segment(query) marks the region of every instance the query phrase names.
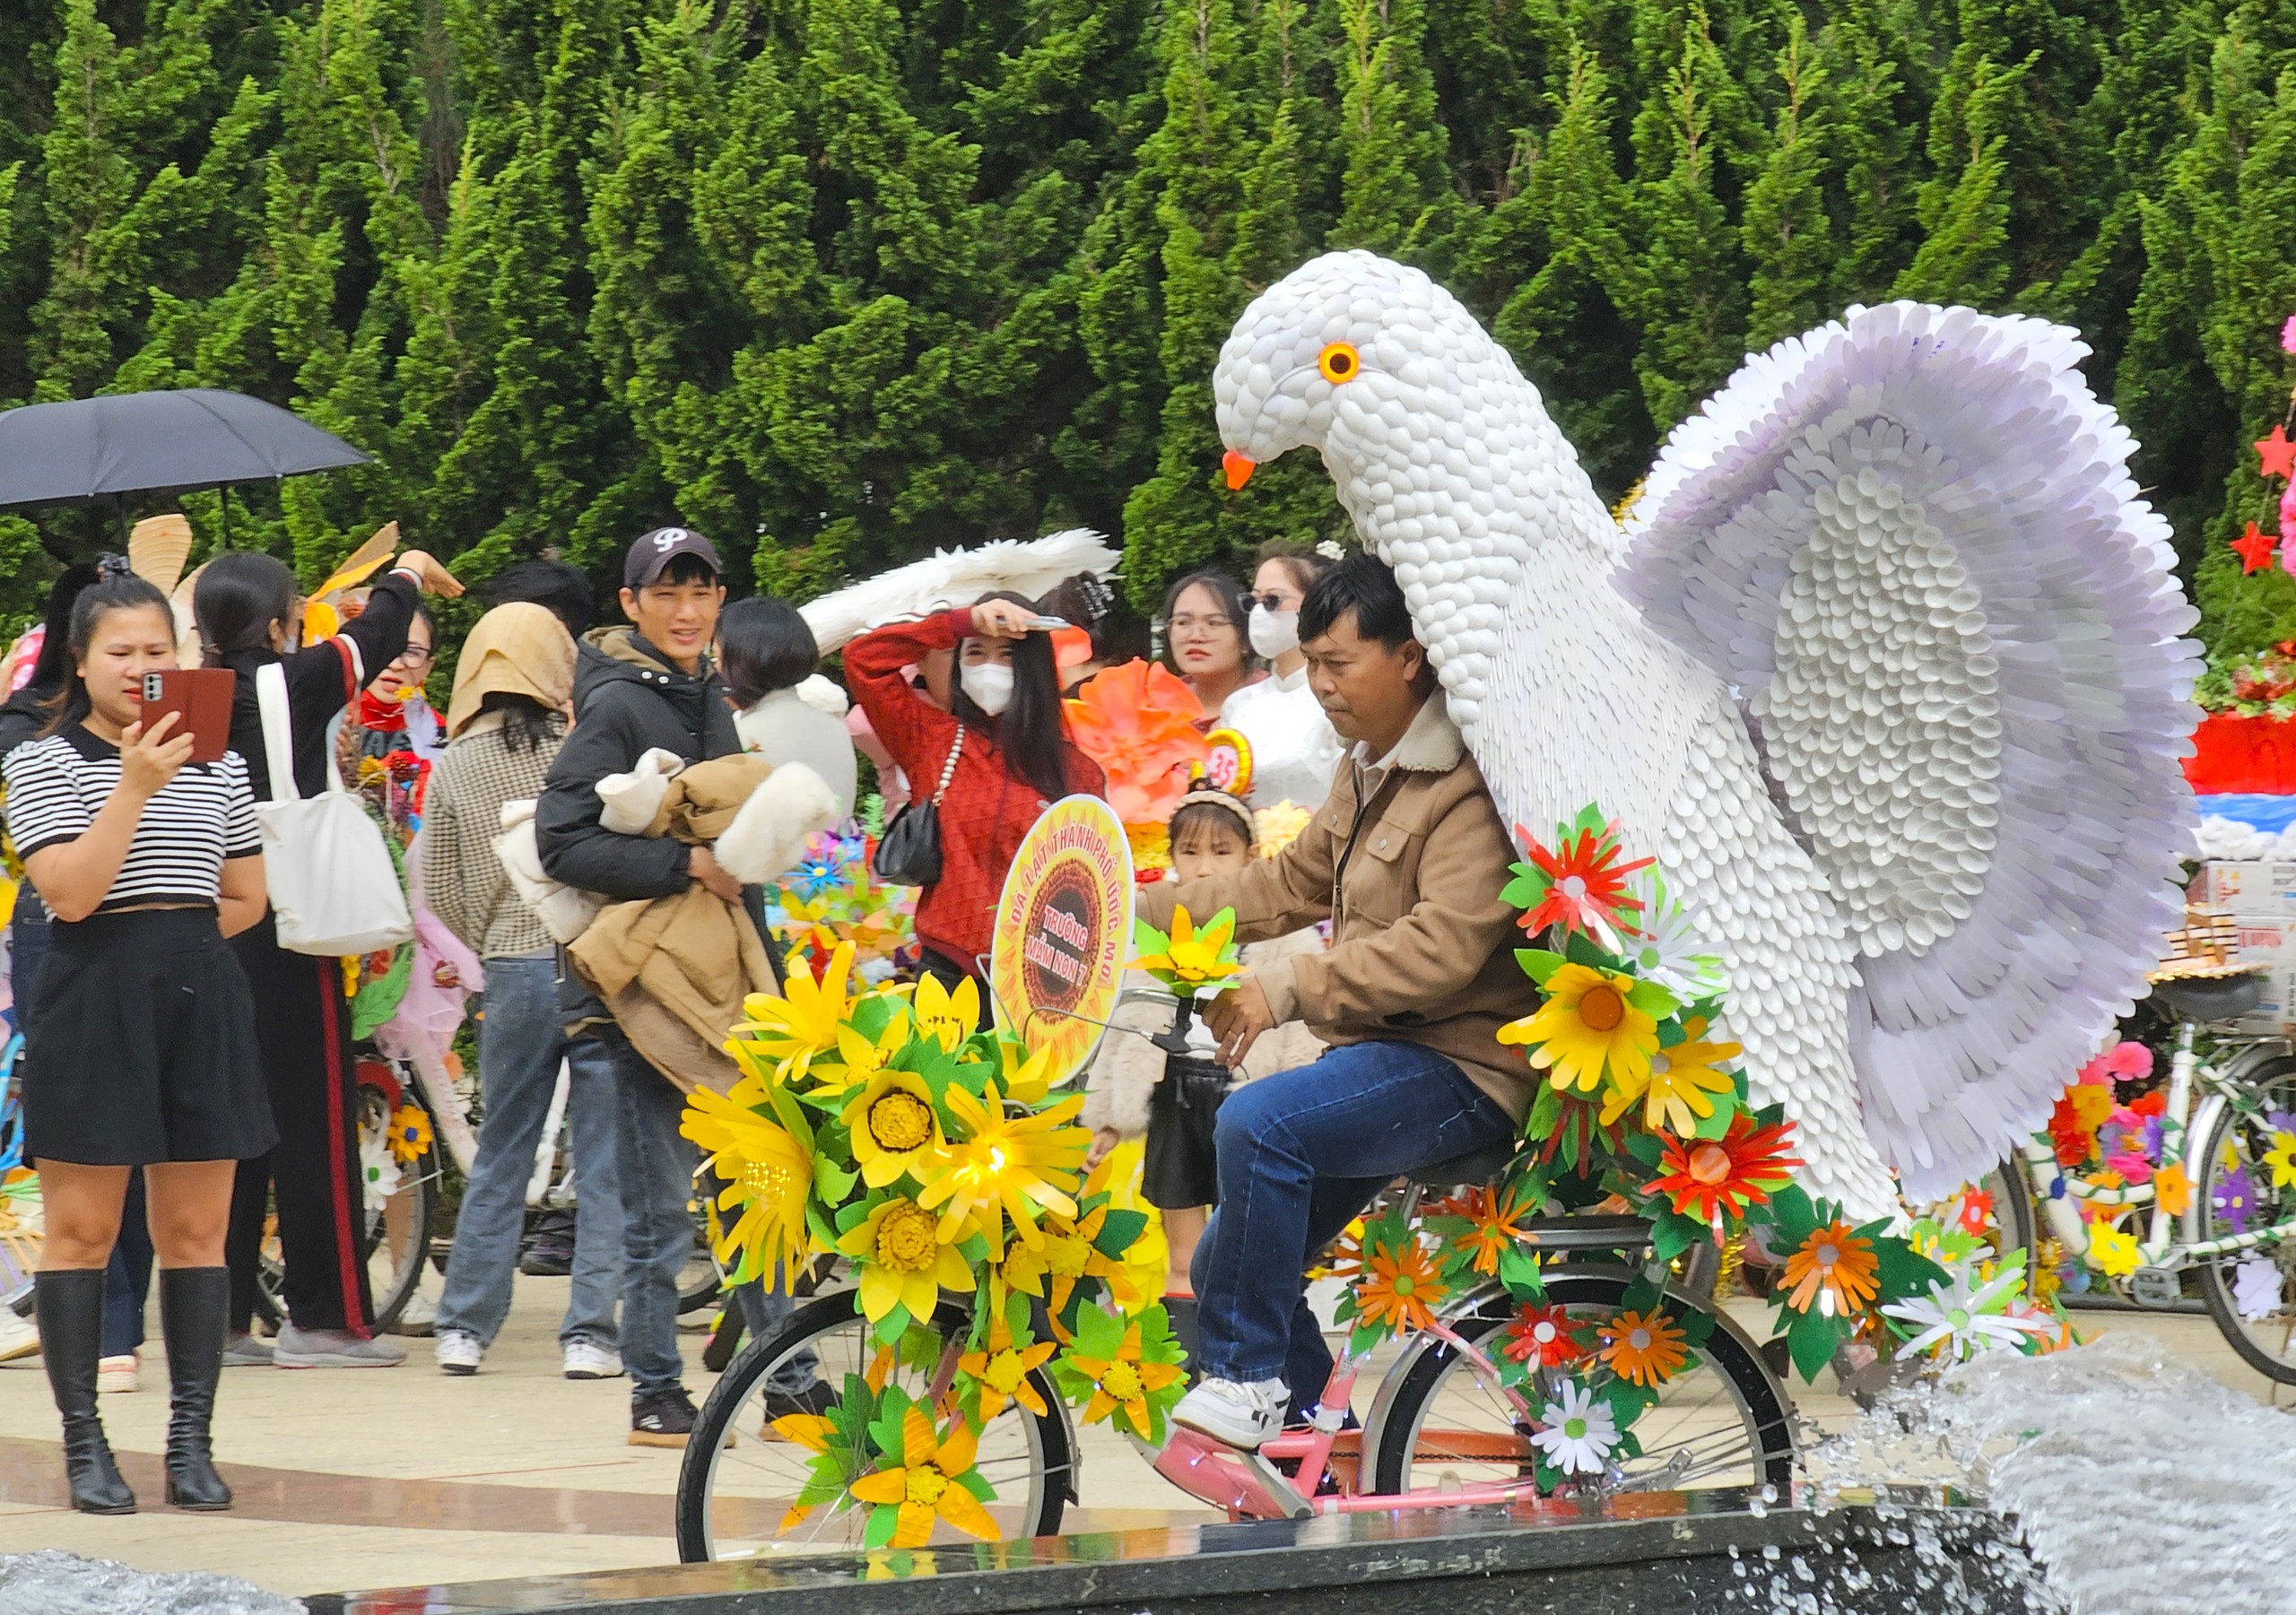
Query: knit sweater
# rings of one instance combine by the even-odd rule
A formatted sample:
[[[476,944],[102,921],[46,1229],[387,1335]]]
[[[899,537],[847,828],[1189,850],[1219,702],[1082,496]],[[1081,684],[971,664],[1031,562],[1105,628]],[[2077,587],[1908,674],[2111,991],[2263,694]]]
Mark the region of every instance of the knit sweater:
[[[558,738],[531,749],[509,744],[503,714],[487,711],[471,723],[447,748],[436,765],[427,792],[421,864],[424,905],[482,959],[547,952],[553,940],[533,909],[518,898],[494,848],[504,802],[539,797],[560,744]],[[563,723],[553,719],[552,729],[562,738]]]
[[[939,808],[944,878],[921,894],[915,925],[920,942],[970,969],[991,950],[995,907],[1019,843],[1049,803],[1032,787],[1012,776],[991,736],[966,725],[961,758]],[[969,608],[874,630],[846,647],[847,680],[881,742],[909,778],[914,802],[930,802],[958,736],[959,720],[920,698],[901,673],[935,650],[952,649],[973,632]],[[1063,747],[1068,792],[1100,795],[1105,782],[1100,768],[1070,742]]]

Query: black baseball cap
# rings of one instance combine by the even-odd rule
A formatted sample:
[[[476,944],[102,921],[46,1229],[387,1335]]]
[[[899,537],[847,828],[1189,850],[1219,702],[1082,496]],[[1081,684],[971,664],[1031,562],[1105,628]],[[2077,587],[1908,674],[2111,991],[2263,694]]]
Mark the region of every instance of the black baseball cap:
[[[625,557],[624,586],[633,590],[642,589],[658,579],[665,569],[679,557],[691,555],[698,558],[715,574],[722,577],[725,569],[716,548],[699,533],[684,527],[666,526],[648,531],[632,543]]]

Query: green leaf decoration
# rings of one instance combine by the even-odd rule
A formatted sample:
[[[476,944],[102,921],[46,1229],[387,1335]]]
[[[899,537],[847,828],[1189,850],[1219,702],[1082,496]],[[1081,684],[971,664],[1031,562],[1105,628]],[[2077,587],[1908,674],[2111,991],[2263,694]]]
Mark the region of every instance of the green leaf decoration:
[[[1658,983],[1647,980],[1638,980],[1627,994],[1628,1001],[1634,1008],[1662,1020],[1674,1014],[1679,1004],[1673,994]]]
[[[1528,977],[1543,990],[1554,973],[1567,961],[1564,955],[1547,951],[1535,949],[1519,949],[1515,951],[1515,958]]]
[[[1695,1246],[1711,1240],[1710,1231],[1706,1225],[1678,1214],[1660,1199],[1655,1199],[1643,1209],[1652,1224],[1653,1255],[1661,1262],[1671,1262]]]
[[[1092,1246],[1102,1255],[1114,1259],[1119,1258],[1144,1234],[1148,1221],[1147,1214],[1140,1211],[1118,1209],[1108,1211]]]
[[[1702,1348],[1711,1337],[1718,1322],[1716,1315],[1702,1309],[1670,1307],[1669,1315],[1682,1330],[1687,1345],[1693,1349]]]
[[[1790,1314],[1794,1320],[1787,1333],[1792,1363],[1805,1383],[1814,1383],[1819,1373],[1829,1365],[1849,1328],[1849,1320],[1825,1317],[1814,1307],[1805,1312]]]
[[[1521,1304],[1543,1304],[1546,1296],[1540,1259],[1532,1248],[1518,1244],[1508,1246],[1500,1255],[1498,1276],[1512,1298]]]

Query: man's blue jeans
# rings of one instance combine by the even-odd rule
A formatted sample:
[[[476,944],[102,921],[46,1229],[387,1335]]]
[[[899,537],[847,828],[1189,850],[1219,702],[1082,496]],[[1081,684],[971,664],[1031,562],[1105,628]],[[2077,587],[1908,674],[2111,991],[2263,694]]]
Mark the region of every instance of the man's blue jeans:
[[[1215,1136],[1221,1199],[1193,1261],[1191,1277],[1197,1298],[1202,1357],[1195,1376],[1248,1382],[1283,1377],[1290,1385],[1295,1411],[1316,1404],[1333,1363],[1304,1296],[1303,1270],[1395,1177],[1511,1137],[1515,1124],[1453,1062],[1416,1044],[1369,1042],[1331,1048],[1317,1062],[1255,1081],[1231,1092],[1220,1112]]]
[[[621,1284],[622,1219],[614,1139],[619,1100],[613,1068],[594,1045],[563,1038],[558,1009],[554,954],[488,959],[479,1050],[483,1118],[475,1159],[461,1207],[434,1330],[465,1332],[488,1345],[500,1330],[510,1303],[529,1182],[563,1055],[570,1077],[566,1112],[578,1206],[571,1294],[558,1335],[562,1347],[581,1341],[612,1350],[618,1343],[615,1307]]]
[[[685,1097],[636,1051],[617,1028],[586,1030],[574,1045],[596,1046],[613,1067],[618,1092],[618,1148],[625,1220],[622,1331],[623,1361],[632,1379],[634,1398],[682,1385],[682,1362],[676,1341],[679,1275],[695,1249],[695,1226],[688,1204],[702,1191],[694,1182],[700,1152],[680,1131]],[[752,1281],[735,1291],[751,1340],[763,1340],[781,1328],[794,1308],[787,1292]],[[770,1389],[802,1391],[814,1379],[814,1361],[808,1352],[787,1364],[769,1382]]]

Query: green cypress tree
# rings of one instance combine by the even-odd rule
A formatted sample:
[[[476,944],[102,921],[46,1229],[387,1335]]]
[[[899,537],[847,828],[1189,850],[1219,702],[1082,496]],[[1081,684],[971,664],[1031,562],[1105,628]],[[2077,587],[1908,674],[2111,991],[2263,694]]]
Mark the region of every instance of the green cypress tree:
[[[1421,48],[1424,21],[1417,0],[1336,0],[1344,35],[1338,60],[1342,90],[1338,138],[1344,162],[1340,182],[1340,213],[1326,242],[1333,247],[1362,247],[1390,256],[1414,258],[1447,232],[1449,199],[1444,174],[1444,127],[1435,115],[1434,86]]]
[[[2012,197],[2006,159],[2005,114],[2039,57],[2038,51],[2007,70],[1983,56],[1957,64],[1952,82],[1932,113],[1928,154],[1939,172],[1921,188],[1918,208],[1924,233],[1920,246],[1892,289],[1892,295],[1940,303],[1965,303],[1989,309],[1999,306],[2012,276],[2009,232]]]
[[[1746,193],[1742,234],[1744,253],[1752,266],[1746,343],[1757,351],[1811,327],[1837,311],[1836,279],[1840,256],[1824,192],[1834,135],[1824,120],[1827,85],[1825,66],[1797,13],[1790,18],[1787,43],[1778,52],[1777,69],[1783,93],[1776,112],[1766,161]]]

